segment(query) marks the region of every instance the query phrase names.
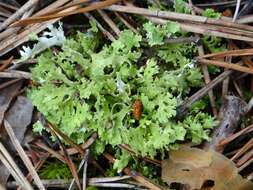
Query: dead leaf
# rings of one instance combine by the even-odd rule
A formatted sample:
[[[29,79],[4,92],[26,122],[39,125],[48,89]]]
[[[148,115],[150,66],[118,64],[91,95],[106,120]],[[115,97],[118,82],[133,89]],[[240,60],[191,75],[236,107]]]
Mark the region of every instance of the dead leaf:
[[[162,164],[162,179],[169,184],[174,183],[189,184],[191,190],[197,189],[201,189],[204,183],[208,181],[214,182],[214,187],[213,185],[212,190],[253,190],[253,183],[242,178],[238,173],[238,171],[233,162],[221,154],[216,152],[212,150],[206,151],[200,149],[187,147],[183,147],[178,150],[170,151],[170,158],[163,161]]]
[[[21,81],[18,82],[13,84],[8,87],[5,88],[0,91],[0,124],[2,123],[5,112],[7,110],[12,99],[17,93],[21,87],[22,83]]]
[[[21,87],[23,82],[21,81],[19,81],[5,88],[0,91],[0,126],[3,120],[4,116],[4,115],[10,104],[13,98],[17,93]],[[1,173],[0,178],[0,182],[1,184],[5,184],[9,176],[9,171],[4,167],[0,161],[0,169]],[[2,137],[2,134],[1,135]]]

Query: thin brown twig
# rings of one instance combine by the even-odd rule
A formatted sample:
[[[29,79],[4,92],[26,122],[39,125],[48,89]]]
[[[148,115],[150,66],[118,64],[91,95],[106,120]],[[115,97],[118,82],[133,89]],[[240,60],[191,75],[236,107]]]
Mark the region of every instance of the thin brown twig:
[[[223,81],[222,86],[222,99],[223,99],[227,96],[228,92],[230,78],[228,77]],[[232,61],[232,57],[230,56],[228,57],[226,57],[225,60],[227,62],[230,64]],[[226,68],[225,70],[227,70]]]
[[[97,136],[97,133],[93,133],[89,139],[84,143],[81,145],[81,147],[83,150],[87,149],[94,143],[97,138],[98,134]],[[76,148],[70,148],[68,149],[67,150],[68,154],[71,155],[75,154],[79,152]]]
[[[235,89],[237,92],[240,98],[243,98],[243,93],[239,86],[235,80],[233,80],[233,84],[235,88]]]

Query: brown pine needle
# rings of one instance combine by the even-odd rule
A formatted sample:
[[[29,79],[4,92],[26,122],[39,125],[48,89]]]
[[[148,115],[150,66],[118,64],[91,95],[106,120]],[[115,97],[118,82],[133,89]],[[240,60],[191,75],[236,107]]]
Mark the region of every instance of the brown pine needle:
[[[242,66],[235,64],[229,63],[221,61],[209,60],[207,59],[197,58],[197,61],[200,63],[206,64],[213,65],[225,68],[234,70],[246,73],[253,74],[253,69],[251,68],[247,68],[249,67]]]
[[[197,57],[199,58],[222,58],[228,56],[242,56],[253,55],[253,48],[249,48],[251,49],[242,49],[230,50],[222,52],[213,53],[204,55],[202,56]]]
[[[53,14],[45,16],[40,16],[32,17],[27,19],[21,20],[12,24],[11,26],[13,27],[20,26],[24,26],[30,24],[39,23],[45,21],[47,21],[53,19],[59,18],[76,14],[80,13],[84,13],[95,10],[104,8],[105,7],[109,6],[121,0],[108,0],[101,2],[93,3],[89,6],[83,8],[79,8],[79,9],[67,12],[57,13],[59,14]]]

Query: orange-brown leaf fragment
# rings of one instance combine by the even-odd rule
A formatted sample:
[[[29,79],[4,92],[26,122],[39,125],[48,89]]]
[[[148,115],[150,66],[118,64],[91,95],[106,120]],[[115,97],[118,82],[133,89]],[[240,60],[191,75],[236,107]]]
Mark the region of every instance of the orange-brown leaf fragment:
[[[135,102],[133,104],[132,108],[133,116],[135,120],[140,120],[142,113],[142,108],[143,106],[141,101],[139,100],[135,100]]]
[[[162,164],[162,179],[169,184],[174,183],[189,184],[192,190],[201,189],[204,183],[208,181],[214,181],[214,186],[210,189],[215,190],[253,190],[253,183],[242,178],[238,173],[238,171],[233,162],[221,154],[216,152],[212,150],[206,151],[200,149],[187,147],[183,147],[178,150],[170,151],[170,158],[163,161]]]

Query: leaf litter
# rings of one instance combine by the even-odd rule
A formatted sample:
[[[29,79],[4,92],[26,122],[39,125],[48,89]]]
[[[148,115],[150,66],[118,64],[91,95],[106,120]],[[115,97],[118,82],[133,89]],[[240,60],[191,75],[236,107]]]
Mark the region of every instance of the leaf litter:
[[[22,58],[18,60],[10,59],[1,66],[0,78],[19,78],[28,80],[32,77],[29,87],[28,94],[36,108],[44,114],[45,122],[38,121],[34,126],[34,132],[41,134],[30,141],[28,154],[35,154],[30,156],[36,166],[27,177],[31,181],[31,174],[38,186],[43,189],[43,185],[58,184],[53,180],[45,181],[38,179],[35,169],[39,171],[45,160],[57,154],[62,162],[66,162],[75,177],[79,189],[86,188],[86,175],[92,173],[89,168],[90,163],[99,171],[95,175],[105,174],[107,171],[117,176],[121,170],[138,182],[129,181],[125,183],[103,182],[95,185],[123,188],[145,187],[151,189],[169,189],[162,180],[169,184],[176,182],[189,185],[190,189],[252,189],[249,172],[252,154],[250,135],[252,130],[237,130],[242,118],[248,117],[249,108],[244,101],[235,95],[219,100],[219,92],[215,90],[224,79],[241,74],[238,80],[231,77],[237,93],[244,98],[244,77],[252,73],[250,60],[240,56],[252,56],[252,48],[237,50],[227,50],[225,40],[220,37],[242,41],[251,42],[253,28],[249,25],[234,23],[238,16],[238,4],[233,19],[227,18],[212,9],[203,10],[189,8],[196,6],[195,2],[173,1],[174,5],[164,1],[148,1],[147,4],[153,8],[148,10],[146,3],[126,2],[116,5],[111,5],[119,1],[110,0],[90,3],[81,0],[74,3],[67,1],[44,2],[40,11],[33,13],[34,7],[26,13],[27,7],[33,6],[39,2],[30,0],[20,8],[18,12],[0,26],[7,28],[0,34],[3,44],[0,48],[0,55],[4,55],[29,39],[28,34],[34,31],[33,36],[39,42],[31,48],[25,45],[21,51]],[[25,91],[13,89],[13,94],[9,96],[5,91],[10,85],[15,84],[19,79],[1,83],[1,88],[6,95],[1,107],[0,116],[10,124],[8,130],[14,130],[14,145],[21,143],[32,117],[33,107],[27,98],[19,95],[14,104],[10,104],[13,98]],[[90,20],[91,28],[84,32],[79,32],[65,37],[61,26],[55,29],[51,24],[63,17],[83,12]],[[220,148],[234,163],[223,155],[212,150],[205,150],[180,146],[186,141],[198,146],[204,140],[211,140],[208,146],[212,149]],[[221,108],[218,126],[210,138],[209,133],[217,123],[207,112],[209,104],[203,101],[208,92],[214,117],[218,116],[216,108]],[[85,149],[91,152],[92,158],[86,159],[83,176],[76,171],[74,161],[80,162]],[[110,163],[114,163],[112,169],[100,167],[100,159],[93,159],[102,153]],[[30,188],[28,183],[21,174],[19,179],[14,172],[20,172],[12,168],[11,172],[16,180]],[[196,63],[202,64],[206,86],[202,82],[202,75]],[[26,70],[28,63],[36,63],[31,74]],[[244,137],[243,146],[238,142],[238,150],[231,149],[231,145],[235,144]],[[49,26],[49,32],[44,32],[40,38],[34,35]],[[145,21],[136,19],[133,14],[144,15]],[[18,20],[17,16],[24,13],[23,20],[12,23],[12,21]],[[215,69],[214,65],[232,70],[223,71]],[[70,182],[62,183],[62,187],[73,186]],[[87,12],[101,7],[97,14]],[[198,41],[203,40],[202,54]],[[25,157],[22,147],[16,149]],[[12,145],[7,145],[8,151],[13,152]],[[10,186],[18,186],[12,181],[6,184]],[[203,36],[193,36],[188,32],[205,35]],[[194,59],[197,47],[200,55]],[[241,176],[238,171],[249,178],[248,181]],[[213,182],[213,187],[205,187],[209,182]],[[224,5],[214,3],[212,6],[222,7]],[[3,11],[9,14],[4,3]],[[27,159],[24,165],[32,164]],[[113,42],[102,41],[102,37]],[[165,159],[167,154],[169,148],[169,159]],[[119,20],[112,18],[115,13]],[[233,57],[230,62],[225,57]],[[161,180],[157,172],[162,172]],[[154,167],[159,167],[162,162],[162,170]],[[163,88],[167,91],[166,95],[162,92]],[[26,26],[20,31],[20,25]],[[10,142],[2,137],[3,142]],[[38,153],[39,147],[44,150]],[[63,27],[69,23],[64,21]],[[239,42],[239,46],[247,43]],[[155,166],[147,165],[155,162]],[[131,30],[121,30],[126,27]],[[56,133],[58,138],[52,137]],[[220,100],[223,106],[218,105]],[[9,36],[5,41],[4,36]],[[99,82],[103,87],[99,88]],[[35,60],[30,62],[31,57]],[[10,106],[9,111],[4,115]],[[5,137],[5,133],[0,134]]]

